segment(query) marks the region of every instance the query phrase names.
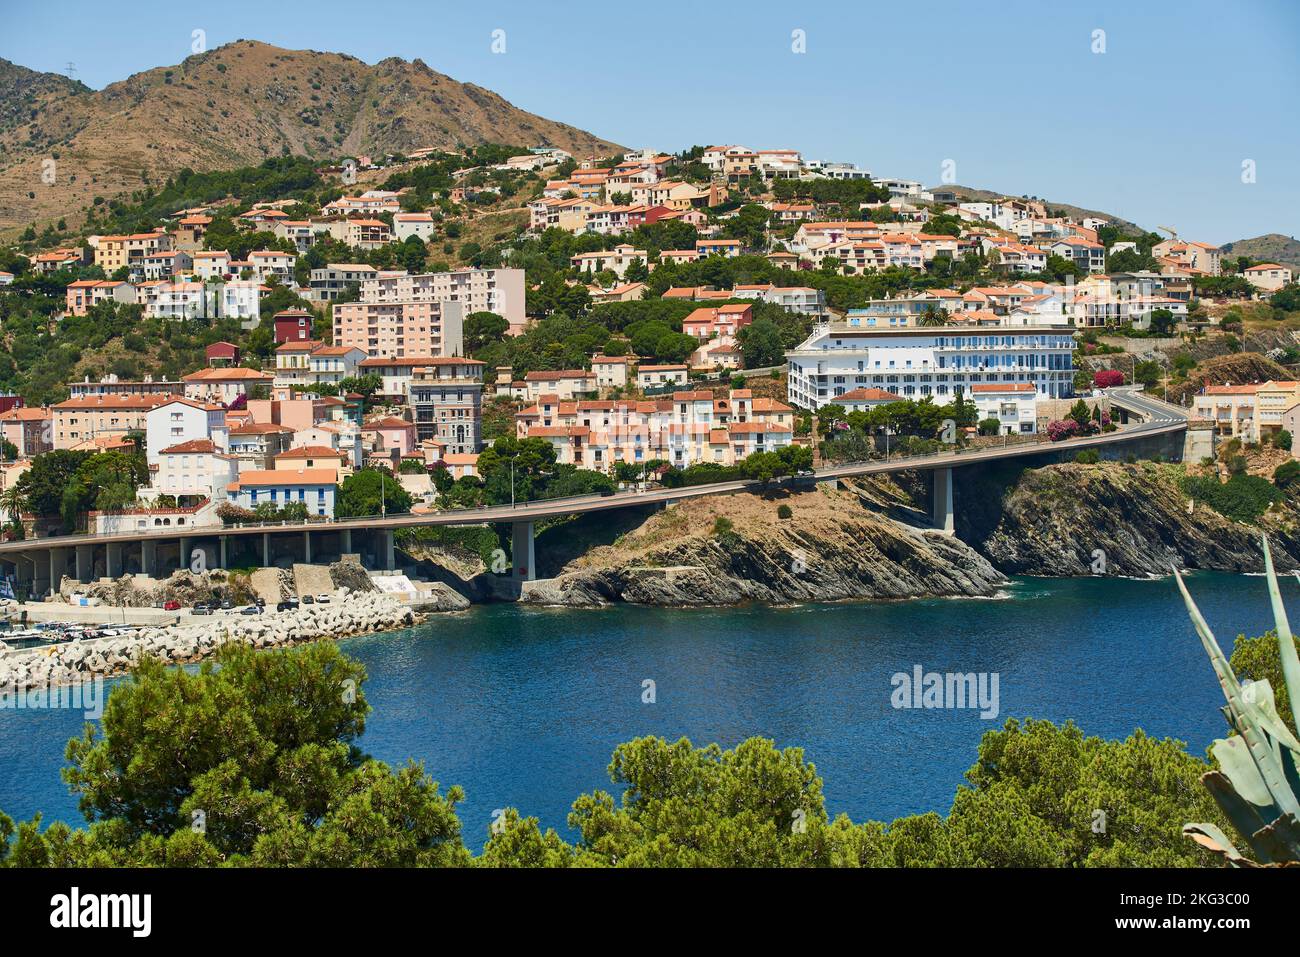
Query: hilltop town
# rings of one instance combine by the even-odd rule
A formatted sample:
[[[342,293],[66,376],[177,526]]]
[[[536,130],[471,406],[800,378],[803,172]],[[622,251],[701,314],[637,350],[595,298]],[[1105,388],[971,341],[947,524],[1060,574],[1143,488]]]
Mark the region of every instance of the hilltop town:
[[[1098,216],[1076,218],[1032,196],[977,201],[842,162],[811,161],[797,150],[718,145],[671,154],[651,149],[577,158],[561,148],[489,145],[452,153],[437,147],[318,163],[288,157],[222,173],[178,175],[159,188],[101,204],[80,233],[62,224],[30,229],[0,256],[0,306],[9,358],[0,366],[1,502],[6,537],[340,517],[460,508],[662,485],[799,474],[817,463],[932,450],[941,424],[952,422],[962,441],[1054,441],[1112,425],[1096,410],[1066,414],[1077,394],[1124,383],[1162,389],[1197,382],[1207,360],[1235,354],[1266,325],[1276,327],[1260,361],[1282,372],[1251,382],[1202,379],[1195,411],[1227,437],[1258,444],[1295,431],[1300,389],[1283,367],[1300,359],[1290,332],[1300,294],[1289,266],[1230,257],[1206,242],[1134,230]]]

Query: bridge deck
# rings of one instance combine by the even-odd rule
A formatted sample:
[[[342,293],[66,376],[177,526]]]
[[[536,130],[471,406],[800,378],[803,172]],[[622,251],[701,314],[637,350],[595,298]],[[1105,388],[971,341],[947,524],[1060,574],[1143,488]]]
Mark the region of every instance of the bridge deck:
[[[693,498],[758,490],[762,484],[745,479],[687,487],[528,502],[515,505],[441,511],[436,513],[362,517],[293,524],[274,523],[225,526],[174,527],[115,533],[89,533],[0,543],[0,558],[9,553],[20,553],[91,544],[269,534],[273,535],[352,530],[388,530],[412,527],[524,522],[627,507],[665,504]],[[1186,410],[1121,388],[1107,391],[1114,404],[1143,418],[1142,422],[1111,433],[1051,443],[998,447],[822,467],[810,475],[794,478],[795,483],[814,483],[875,474],[950,468],[1007,459],[1120,444],[1183,431],[1187,426]]]

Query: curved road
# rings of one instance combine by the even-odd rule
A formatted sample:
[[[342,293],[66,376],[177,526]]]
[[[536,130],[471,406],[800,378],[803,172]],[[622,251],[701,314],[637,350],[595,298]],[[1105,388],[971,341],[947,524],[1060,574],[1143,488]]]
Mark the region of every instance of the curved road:
[[[381,517],[377,516],[288,525],[275,523],[220,527],[202,526],[106,534],[91,533],[0,543],[0,554],[88,544],[126,542],[142,539],[167,540],[270,533],[325,532],[353,529],[363,530],[434,526],[524,522],[639,505],[664,504],[693,498],[761,489],[761,484],[746,479],[686,487],[537,501],[503,506]],[[1114,405],[1143,417],[1143,421],[1106,434],[1054,443],[1034,443],[831,466],[825,466],[808,475],[785,480],[790,484],[806,484],[859,476],[913,470],[932,470],[1047,453],[1098,447],[1182,431],[1187,427],[1188,414],[1181,408],[1144,395],[1129,387],[1105,390]]]

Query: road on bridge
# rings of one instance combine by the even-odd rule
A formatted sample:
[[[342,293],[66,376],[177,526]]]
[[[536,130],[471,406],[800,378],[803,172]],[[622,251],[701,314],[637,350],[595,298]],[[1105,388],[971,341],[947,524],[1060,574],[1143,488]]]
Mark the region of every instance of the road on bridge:
[[[119,533],[89,533],[0,543],[0,554],[36,549],[139,540],[237,536],[271,533],[401,529],[410,527],[533,522],[543,519],[635,506],[667,504],[693,498],[762,490],[762,484],[747,479],[693,486],[532,501],[517,504],[416,514],[351,518],[299,524],[274,523],[219,526],[174,527]],[[1188,414],[1181,408],[1141,394],[1133,387],[1105,390],[1114,405],[1144,417],[1142,422],[1109,433],[1059,442],[1001,446],[822,467],[809,474],[784,480],[786,486],[902,471],[946,469],[985,462],[1117,444],[1185,430]]]

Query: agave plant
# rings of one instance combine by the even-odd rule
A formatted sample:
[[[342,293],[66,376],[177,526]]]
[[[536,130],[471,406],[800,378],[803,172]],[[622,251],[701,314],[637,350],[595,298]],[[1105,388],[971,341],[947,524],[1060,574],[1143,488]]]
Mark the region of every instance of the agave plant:
[[[1214,668],[1227,703],[1222,710],[1235,736],[1214,741],[1211,749],[1220,769],[1206,773],[1201,780],[1233,825],[1248,843],[1253,859],[1242,854],[1220,828],[1210,823],[1187,823],[1182,832],[1237,867],[1300,865],[1300,743],[1276,711],[1273,690],[1267,680],[1240,683],[1175,567],[1175,577],[1193,623]],[[1293,719],[1300,728],[1300,661],[1280,593],[1267,536],[1262,537],[1266,576],[1276,625],[1282,673],[1286,683]]]

